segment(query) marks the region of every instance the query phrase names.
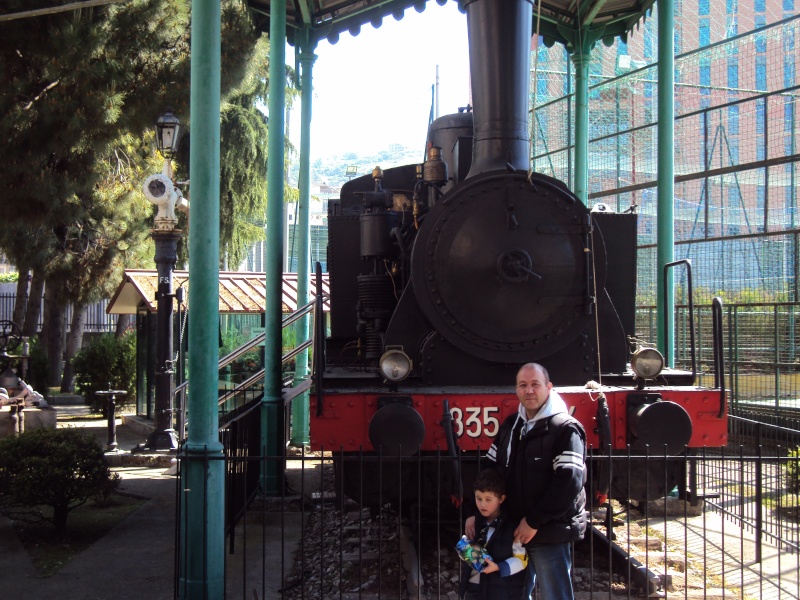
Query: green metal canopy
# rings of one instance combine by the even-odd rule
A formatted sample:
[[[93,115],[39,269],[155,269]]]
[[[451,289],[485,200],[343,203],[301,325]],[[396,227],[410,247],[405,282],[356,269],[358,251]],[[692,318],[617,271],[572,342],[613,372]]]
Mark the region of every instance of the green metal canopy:
[[[591,44],[600,39],[609,44],[618,36],[625,40],[628,34],[651,8],[655,0],[543,0],[539,2],[534,0],[532,32],[538,30],[548,45],[558,42],[564,44],[570,51],[577,49],[589,50],[582,45]],[[380,26],[385,18],[402,19],[405,10],[412,7],[419,12],[425,11],[428,0],[288,0],[286,4],[286,31],[289,42],[294,44],[295,36],[301,29],[308,28],[312,30],[312,38],[315,43],[323,39],[335,44],[342,32],[358,35],[362,26],[369,24],[376,28]],[[247,0],[260,31],[268,32],[271,7],[271,0]],[[464,1],[460,0],[435,0],[436,4],[443,5],[448,1]]]
[[[193,309],[189,315],[189,332],[194,348],[189,355],[190,382],[187,409],[193,420],[186,443],[181,447],[186,457],[181,472],[181,488],[203,490],[186,496],[179,536],[183,549],[176,586],[181,600],[205,599],[221,600],[225,597],[224,558],[225,534],[223,448],[219,441],[216,389],[219,294],[219,132],[221,59],[219,2],[192,0],[191,108],[194,125],[191,140],[192,205],[189,270],[198,275],[193,285]],[[259,29],[271,36],[269,76],[271,85],[285,86],[285,38],[297,48],[302,103],[299,183],[301,204],[308,205],[310,129],[314,48],[324,38],[334,43],[343,31],[355,36],[366,23],[378,28],[388,15],[400,20],[408,7],[422,12],[428,4],[426,0],[246,0]],[[598,41],[626,35],[652,6],[654,0],[539,0],[534,3],[531,33],[539,32],[547,42],[562,42],[571,52],[576,69],[575,120],[576,175],[576,194],[585,202],[587,197],[588,109],[587,65],[591,47]],[[672,261],[673,143],[673,1],[661,0],[658,12],[658,30],[669,34],[659,36],[658,91],[659,126],[658,257],[659,270]],[[265,295],[264,393],[261,403],[261,446],[266,456],[281,456],[285,424],[281,369],[281,307],[279,294]],[[269,160],[267,168],[267,244],[265,252],[265,288],[281,290],[282,266],[284,173],[282,160]],[[272,92],[269,96],[269,156],[285,155],[285,94]],[[263,467],[259,477],[262,491],[270,495],[282,489],[282,472],[274,466]],[[299,396],[292,401],[292,431],[307,432],[308,403]],[[659,331],[663,331],[664,314],[672,314],[672,281],[659,282],[658,297],[667,299],[659,310]],[[304,303],[308,293],[299,284],[309,280],[307,271],[298,273],[297,302]],[[296,379],[303,378],[306,369],[298,356]],[[307,230],[307,210],[301,213],[300,227]],[[666,348],[667,364],[672,364],[672,348]],[[309,260],[301,257],[299,264],[306,270]],[[449,0],[434,0],[442,6]]]

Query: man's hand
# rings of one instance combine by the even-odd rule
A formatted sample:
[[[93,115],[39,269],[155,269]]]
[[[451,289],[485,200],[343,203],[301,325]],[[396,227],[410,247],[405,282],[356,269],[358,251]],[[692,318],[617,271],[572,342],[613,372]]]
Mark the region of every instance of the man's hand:
[[[471,516],[466,519],[465,524],[465,528],[464,532],[468,540],[473,540],[475,536],[475,516]]]
[[[536,534],[537,530],[530,527],[527,522],[525,518],[523,517],[514,532],[514,539],[519,540],[522,544],[526,544],[532,540]]]

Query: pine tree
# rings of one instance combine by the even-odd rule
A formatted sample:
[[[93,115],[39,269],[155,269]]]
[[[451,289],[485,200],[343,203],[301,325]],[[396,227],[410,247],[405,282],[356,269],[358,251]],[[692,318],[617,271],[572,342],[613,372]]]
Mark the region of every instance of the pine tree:
[[[50,365],[60,365],[64,309],[72,301],[77,307],[109,293],[124,265],[139,266],[147,260],[153,208],[140,192],[145,173],[160,172],[151,145],[153,123],[166,106],[171,106],[186,127],[192,125],[189,112],[190,0],[131,0],[127,2],[0,22],[0,77],[5,82],[0,97],[0,181],[6,194],[0,212],[5,228],[0,234],[0,249],[31,269],[34,279],[45,277],[47,302],[55,306],[48,313],[53,322],[47,324]],[[228,121],[262,139],[257,160],[227,169],[234,183],[224,182],[227,202],[222,218],[252,217],[265,200],[265,130],[257,125],[256,106],[266,82],[266,51],[241,0],[223,0],[222,97],[248,98],[252,105],[225,103],[226,113],[239,106]],[[0,11],[10,13],[68,4],[71,0],[7,0]],[[235,255],[239,244],[254,238],[252,230],[242,232],[225,222],[223,246]],[[241,155],[223,153],[227,160],[241,160]],[[181,166],[189,163],[179,159],[176,175],[181,178]],[[232,135],[234,143],[243,138]]]

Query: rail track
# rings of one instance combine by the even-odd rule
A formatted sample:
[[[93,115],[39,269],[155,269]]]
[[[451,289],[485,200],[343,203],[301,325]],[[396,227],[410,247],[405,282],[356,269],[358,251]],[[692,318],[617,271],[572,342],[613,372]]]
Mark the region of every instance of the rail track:
[[[398,510],[389,504],[379,508],[366,508],[336,492],[332,463],[317,456],[306,456],[304,466],[303,536],[293,563],[286,575],[282,595],[287,600],[326,599],[457,600],[461,565],[454,548],[461,535],[462,515],[443,509],[433,515],[414,509]],[[642,595],[657,596],[704,590],[708,585],[701,565],[692,565],[683,552],[666,544],[655,522],[670,518],[680,521],[702,511],[702,504],[694,507],[675,498],[657,500],[649,506],[624,505],[613,501],[613,518],[609,519],[605,506],[591,512],[591,534],[575,546],[574,583],[576,592],[599,593],[626,596]],[[613,526],[610,540],[607,532],[609,524]]]
[[[351,500],[341,504],[333,494],[318,494],[307,513],[304,537],[282,592],[286,600],[327,599],[456,600],[458,591],[461,565],[454,548],[461,531],[456,519],[435,521],[402,514],[387,506],[379,510],[360,507]],[[683,593],[694,588],[702,590],[706,584],[701,570],[693,579],[691,574],[694,570],[685,557],[676,557],[646,525],[647,518],[634,508],[628,510],[616,506],[612,542],[607,534],[608,521],[604,508],[593,512],[591,535],[575,546],[574,583],[576,592],[653,597]]]

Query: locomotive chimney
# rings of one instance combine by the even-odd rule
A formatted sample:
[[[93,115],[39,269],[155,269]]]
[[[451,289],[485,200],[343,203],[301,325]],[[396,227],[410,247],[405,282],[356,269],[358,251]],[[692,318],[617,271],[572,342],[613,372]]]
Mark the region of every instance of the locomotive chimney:
[[[472,82],[474,130],[472,164],[467,179],[488,171],[504,169],[509,165],[518,170],[529,170],[529,144],[528,121],[530,73],[530,46],[532,26],[532,0],[466,0],[464,4],[467,16],[471,78]]]

